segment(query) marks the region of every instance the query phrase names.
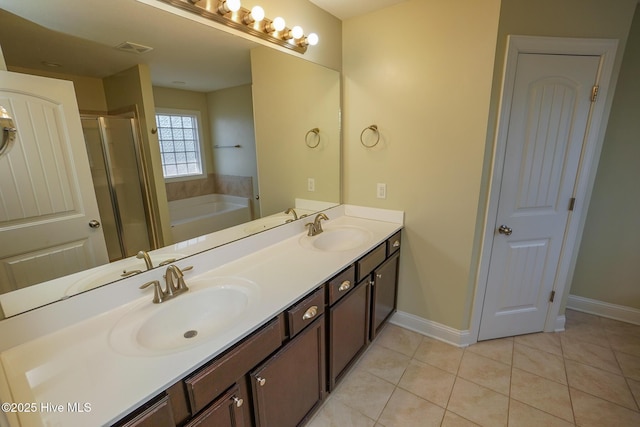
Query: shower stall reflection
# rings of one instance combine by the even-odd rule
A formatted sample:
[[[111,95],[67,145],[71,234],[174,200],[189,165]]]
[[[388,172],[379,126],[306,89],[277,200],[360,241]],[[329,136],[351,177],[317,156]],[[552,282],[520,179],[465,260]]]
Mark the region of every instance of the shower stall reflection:
[[[149,194],[145,176],[140,143],[139,144],[137,122],[134,118],[115,116],[91,116],[83,115],[81,121],[87,149],[92,177],[110,262],[135,255],[140,250],[155,249],[153,226],[149,213]]]

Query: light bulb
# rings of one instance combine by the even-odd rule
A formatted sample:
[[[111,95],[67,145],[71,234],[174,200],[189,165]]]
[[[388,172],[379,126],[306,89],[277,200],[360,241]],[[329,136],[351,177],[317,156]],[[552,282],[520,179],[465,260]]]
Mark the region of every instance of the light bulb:
[[[277,17],[273,20],[272,25],[273,29],[278,32],[284,30],[286,26],[286,24],[285,20],[281,17]]]
[[[255,21],[259,22],[263,20],[265,17],[265,12],[263,8],[259,6],[254,6],[251,11],[251,15]]]
[[[303,29],[299,26],[294,26],[291,30],[291,36],[295,39],[299,39],[303,37],[304,33]]]
[[[241,7],[241,1],[239,0],[226,0],[226,7],[232,12],[237,12]]]
[[[310,33],[307,37],[307,41],[309,45],[314,46],[318,44],[319,40],[319,38],[317,34],[315,33]]]
[[[221,2],[220,2],[218,7],[217,9],[218,13],[222,15],[226,14],[230,12],[236,12],[241,9],[241,4],[240,0],[225,0]]]

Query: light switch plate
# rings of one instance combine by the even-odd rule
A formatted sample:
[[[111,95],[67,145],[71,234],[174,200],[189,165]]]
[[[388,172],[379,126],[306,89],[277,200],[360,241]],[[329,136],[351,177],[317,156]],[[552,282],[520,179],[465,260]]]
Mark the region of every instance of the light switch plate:
[[[378,183],[377,186],[377,198],[382,199],[386,199],[387,190],[386,185],[385,183]]]

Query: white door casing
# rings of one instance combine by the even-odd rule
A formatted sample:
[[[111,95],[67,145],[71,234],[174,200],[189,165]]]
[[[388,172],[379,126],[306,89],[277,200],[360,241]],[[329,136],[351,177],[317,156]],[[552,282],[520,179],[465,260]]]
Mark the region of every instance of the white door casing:
[[[89,227],[90,220],[100,221],[85,147],[75,93],[71,82],[4,71],[0,71],[0,102],[14,119],[17,130],[17,137],[12,149],[0,157],[0,270],[0,292],[6,292],[109,262],[102,229]]]
[[[602,102],[607,98],[617,41],[611,40],[576,39],[510,36],[505,61],[505,68],[489,195],[471,327],[471,338],[486,339],[544,330],[555,330],[562,295],[570,280],[593,181],[604,132],[599,127],[611,103]],[[533,143],[536,139],[536,128],[529,127],[532,123],[541,124],[552,132],[543,138],[537,135],[537,141],[563,141],[558,131],[572,131],[565,139],[568,145],[558,145],[566,155]],[[535,76],[535,68],[564,66],[566,61],[574,63],[578,77],[569,79],[553,74],[545,80],[541,75]],[[558,97],[562,93],[566,112],[571,112],[571,118],[550,112],[563,107]],[[593,83],[599,86],[599,101],[589,106]],[[511,236],[499,234],[498,229],[503,223],[514,230]],[[518,135],[529,138],[525,144],[513,143]],[[574,211],[569,212],[569,202],[572,196],[576,198]],[[552,289],[558,295],[552,304],[548,301]],[[574,102],[576,109],[566,108],[566,102]],[[556,98],[543,95],[549,95],[553,87]],[[525,87],[518,94],[518,87],[522,82]]]

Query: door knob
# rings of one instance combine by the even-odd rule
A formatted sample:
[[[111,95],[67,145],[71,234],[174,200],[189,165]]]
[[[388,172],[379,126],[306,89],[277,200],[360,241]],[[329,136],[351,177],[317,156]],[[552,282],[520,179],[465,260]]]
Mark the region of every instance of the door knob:
[[[258,376],[257,378],[256,376],[256,380],[258,384],[258,385],[263,386],[266,384],[266,379]]]
[[[100,222],[94,219],[94,220],[89,221],[89,227],[96,229],[100,227],[101,226]]]
[[[502,234],[507,235],[507,236],[511,235],[513,230],[507,226],[505,225],[501,225],[498,230],[499,233]]]

